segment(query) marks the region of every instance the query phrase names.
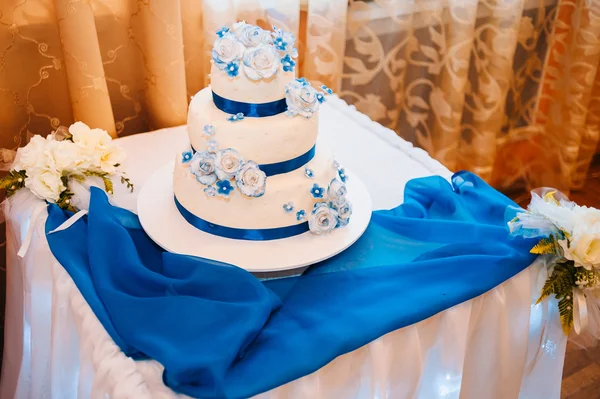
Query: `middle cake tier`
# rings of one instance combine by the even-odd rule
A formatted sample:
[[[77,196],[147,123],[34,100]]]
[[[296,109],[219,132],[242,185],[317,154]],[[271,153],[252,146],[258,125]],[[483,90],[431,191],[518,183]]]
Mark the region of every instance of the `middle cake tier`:
[[[215,106],[210,87],[202,90],[195,95],[190,104],[188,116],[188,132],[191,145],[196,151],[203,151],[207,149],[207,142],[211,137],[205,133],[205,126],[212,125],[220,148],[234,148],[246,158],[252,160],[258,164],[269,164],[283,162],[300,156],[310,150],[314,146],[318,133],[318,115],[314,114],[311,118],[305,118],[301,116],[290,117],[283,113],[277,115],[257,118],[247,117],[239,121],[229,121],[231,115],[224,112]]]
[[[315,203],[326,198],[328,185],[337,175],[332,152],[326,144],[319,140],[314,158],[304,166],[288,173],[268,177],[266,181],[266,190],[262,196],[254,198],[245,197],[237,190],[233,190],[227,198],[220,196],[208,196],[205,191],[206,186],[198,182],[194,174],[190,173],[188,164],[183,162],[179,154],[176,160],[174,174],[174,190],[175,198],[187,212],[209,223],[239,229],[263,229],[284,227],[300,224],[306,221]],[[315,185],[322,190],[314,190]]]

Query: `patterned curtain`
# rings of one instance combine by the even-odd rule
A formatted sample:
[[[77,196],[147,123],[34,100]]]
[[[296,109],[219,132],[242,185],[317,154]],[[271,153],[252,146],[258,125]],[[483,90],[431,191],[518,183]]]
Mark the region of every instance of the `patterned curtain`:
[[[554,186],[566,191],[580,187],[596,149],[600,132],[600,0],[178,0],[3,0],[0,4],[0,147],[13,149],[26,143],[31,134],[43,134],[78,120],[120,136],[186,123],[188,98],[207,84],[211,45],[220,26],[241,19],[267,27],[274,25],[294,32],[300,40],[299,74],[330,86],[346,101],[427,151],[451,169],[469,169],[502,189]]]

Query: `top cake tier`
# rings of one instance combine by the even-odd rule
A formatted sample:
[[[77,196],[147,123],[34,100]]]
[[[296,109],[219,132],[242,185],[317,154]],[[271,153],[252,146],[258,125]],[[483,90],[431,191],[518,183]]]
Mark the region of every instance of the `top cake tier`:
[[[212,53],[211,86],[212,92],[226,100],[255,104],[261,104],[281,100],[285,97],[286,85],[294,80],[297,51],[294,45],[295,39],[293,34],[274,28],[273,32],[242,22],[234,23],[231,28],[223,27],[217,33],[218,37],[215,42]]]

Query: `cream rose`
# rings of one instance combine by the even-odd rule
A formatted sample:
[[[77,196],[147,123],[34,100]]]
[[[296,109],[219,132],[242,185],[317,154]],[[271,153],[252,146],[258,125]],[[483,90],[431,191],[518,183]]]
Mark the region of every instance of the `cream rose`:
[[[574,261],[576,267],[583,267],[588,270],[592,270],[592,268],[600,266],[600,231],[592,225],[583,224],[577,228],[569,240],[563,240],[559,241],[565,258]]]
[[[273,46],[262,44],[256,47],[246,49],[243,56],[243,70],[247,77],[252,80],[259,80],[263,78],[269,78],[277,72],[280,66],[280,58],[276,49]]]
[[[25,186],[38,198],[52,202],[58,202],[60,195],[66,188],[61,179],[61,174],[57,171],[53,169],[43,169],[36,171],[34,175],[28,176],[25,180]]]
[[[45,151],[46,145],[46,140],[42,137],[36,134],[26,146],[18,149],[15,160],[11,168],[18,171],[24,170],[30,174],[37,170],[46,167]]]
[[[73,142],[80,148],[81,162],[89,165],[89,169],[100,172],[111,174],[115,173],[117,164],[121,163],[125,157],[124,151],[117,145],[113,142],[111,137],[105,130],[99,129],[91,129],[86,125],[81,122],[77,122],[69,127],[69,131],[73,136]]]
[[[54,169],[60,172],[64,171],[69,172],[78,172],[87,169],[88,165],[82,158],[79,149],[73,142],[67,141],[63,141],[47,140],[46,143],[45,154],[47,167]]]

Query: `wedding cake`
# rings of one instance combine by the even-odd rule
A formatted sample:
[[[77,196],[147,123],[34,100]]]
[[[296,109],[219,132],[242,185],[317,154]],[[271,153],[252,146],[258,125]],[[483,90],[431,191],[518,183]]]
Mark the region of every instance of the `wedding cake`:
[[[176,206],[186,220],[200,230],[233,239],[264,240],[285,238],[311,231],[315,234],[328,233],[349,223],[352,207],[346,198],[346,172],[334,159],[332,151],[318,137],[318,108],[332,90],[324,86],[315,89],[307,80],[295,77],[297,51],[293,34],[274,28],[271,32],[243,22],[219,29],[212,52],[211,85],[194,95],[190,104],[187,124],[190,146],[177,155],[174,172],[174,193]]]

